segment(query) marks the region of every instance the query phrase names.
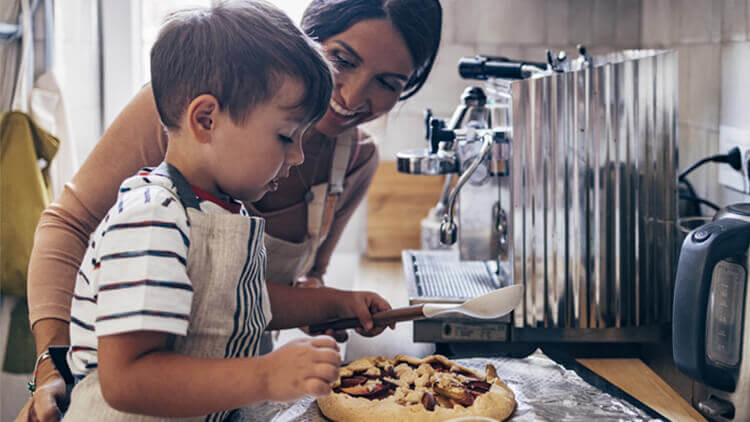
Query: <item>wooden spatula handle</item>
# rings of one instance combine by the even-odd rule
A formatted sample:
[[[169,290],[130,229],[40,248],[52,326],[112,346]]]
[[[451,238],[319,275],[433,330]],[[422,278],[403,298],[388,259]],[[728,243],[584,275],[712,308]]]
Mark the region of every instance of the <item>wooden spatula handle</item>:
[[[386,326],[392,323],[397,322],[419,319],[424,317],[422,310],[423,304],[406,307],[398,308],[373,314],[373,321],[376,326]],[[310,333],[320,333],[329,329],[338,330],[362,327],[358,318],[346,318],[313,325],[309,327]]]

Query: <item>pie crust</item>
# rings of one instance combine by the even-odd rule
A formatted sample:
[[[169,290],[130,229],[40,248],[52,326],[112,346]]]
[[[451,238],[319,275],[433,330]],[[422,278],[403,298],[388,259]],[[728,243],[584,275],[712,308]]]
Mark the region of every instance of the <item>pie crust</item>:
[[[360,359],[340,368],[338,380],[332,385],[333,391],[327,396],[318,399],[317,403],[325,416],[336,422],[355,421],[437,421],[469,416],[485,416],[501,421],[509,417],[514,411],[516,404],[513,392],[497,376],[495,368],[490,363],[486,367],[486,374],[483,376],[440,355],[430,356],[422,359],[398,354],[393,360],[380,357]]]

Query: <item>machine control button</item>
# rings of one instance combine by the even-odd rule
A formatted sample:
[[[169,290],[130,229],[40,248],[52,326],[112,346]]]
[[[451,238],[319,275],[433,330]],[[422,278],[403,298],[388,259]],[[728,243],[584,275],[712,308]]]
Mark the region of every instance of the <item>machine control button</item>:
[[[707,229],[700,229],[694,233],[692,237],[694,242],[698,242],[699,243],[703,242],[709,238],[712,232],[711,230]]]

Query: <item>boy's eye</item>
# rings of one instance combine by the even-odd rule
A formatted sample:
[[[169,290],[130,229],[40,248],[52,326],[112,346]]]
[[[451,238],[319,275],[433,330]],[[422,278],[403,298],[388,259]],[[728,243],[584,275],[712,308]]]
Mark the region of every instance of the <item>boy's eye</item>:
[[[285,143],[290,143],[290,144],[294,142],[294,140],[290,137],[283,135],[279,134],[278,136],[281,141]]]

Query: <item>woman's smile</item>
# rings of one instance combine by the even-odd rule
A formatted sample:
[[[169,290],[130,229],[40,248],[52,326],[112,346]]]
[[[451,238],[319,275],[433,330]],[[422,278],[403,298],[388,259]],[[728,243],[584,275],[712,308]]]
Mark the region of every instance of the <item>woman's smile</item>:
[[[348,125],[354,122],[363,116],[367,114],[365,110],[353,111],[349,110],[332,99],[330,102],[328,111],[327,112],[327,117],[332,119],[336,121],[339,125],[344,126]]]

